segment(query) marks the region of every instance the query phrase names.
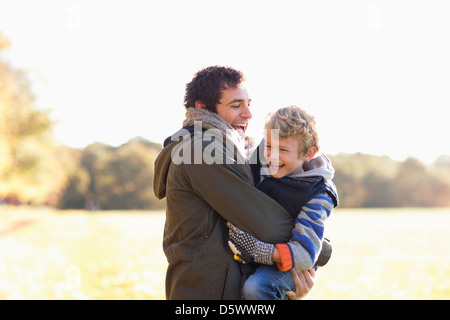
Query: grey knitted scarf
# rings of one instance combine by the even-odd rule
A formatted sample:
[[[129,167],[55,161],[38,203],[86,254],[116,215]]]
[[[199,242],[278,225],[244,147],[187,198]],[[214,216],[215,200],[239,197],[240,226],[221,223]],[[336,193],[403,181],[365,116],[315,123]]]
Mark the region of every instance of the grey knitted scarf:
[[[253,178],[249,164],[249,154],[253,151],[254,145],[253,139],[249,138],[242,139],[229,123],[224,120],[221,116],[204,109],[188,108],[186,112],[186,118],[183,122],[183,126],[194,126],[196,122],[200,122],[203,129],[217,129],[222,133],[227,142],[231,142],[235,149],[234,152],[239,153],[239,157],[245,161],[243,163],[247,176],[253,184]]]

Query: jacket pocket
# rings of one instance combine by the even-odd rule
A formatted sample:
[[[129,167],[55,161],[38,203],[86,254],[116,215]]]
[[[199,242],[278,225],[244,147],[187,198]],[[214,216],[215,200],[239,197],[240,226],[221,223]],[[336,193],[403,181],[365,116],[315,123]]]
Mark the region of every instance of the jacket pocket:
[[[221,299],[224,300],[241,300],[241,287],[243,278],[241,273],[239,264],[237,262],[233,262],[228,264],[224,273],[223,285]]]

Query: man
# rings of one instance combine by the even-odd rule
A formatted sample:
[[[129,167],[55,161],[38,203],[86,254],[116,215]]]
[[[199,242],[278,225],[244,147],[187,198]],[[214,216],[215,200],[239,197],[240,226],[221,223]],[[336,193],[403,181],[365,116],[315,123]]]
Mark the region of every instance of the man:
[[[244,85],[244,77],[242,73],[231,68],[216,66],[200,70],[186,87],[185,101],[186,119],[181,130],[167,139],[155,162],[154,192],[159,199],[166,198],[166,221],[164,233],[163,248],[169,263],[166,278],[166,299],[241,299],[241,286],[250,271],[251,267],[237,262],[227,244],[228,234],[227,221],[248,232],[262,241],[272,243],[283,243],[289,240],[294,222],[292,216],[275,201],[254,187],[250,168],[244,147],[245,133],[252,114],[249,108],[251,100]],[[307,293],[313,285],[313,279],[308,272],[292,273],[297,286],[295,298],[299,298]]]

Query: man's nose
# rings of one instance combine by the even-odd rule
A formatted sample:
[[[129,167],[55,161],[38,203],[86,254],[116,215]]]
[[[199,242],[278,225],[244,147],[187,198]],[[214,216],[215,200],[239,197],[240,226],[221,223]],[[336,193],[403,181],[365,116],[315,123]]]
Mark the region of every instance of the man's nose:
[[[242,110],[241,117],[246,119],[250,119],[252,118],[252,114],[250,110],[249,105],[248,106],[247,102]]]

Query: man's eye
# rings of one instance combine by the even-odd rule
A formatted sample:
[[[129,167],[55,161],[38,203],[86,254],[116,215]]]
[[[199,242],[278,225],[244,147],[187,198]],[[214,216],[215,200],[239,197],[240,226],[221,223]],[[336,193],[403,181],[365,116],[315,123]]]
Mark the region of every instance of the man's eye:
[[[234,108],[238,108],[241,106],[239,105],[233,105],[230,107]]]
[[[272,147],[270,145],[266,145],[266,148],[270,149]]]

